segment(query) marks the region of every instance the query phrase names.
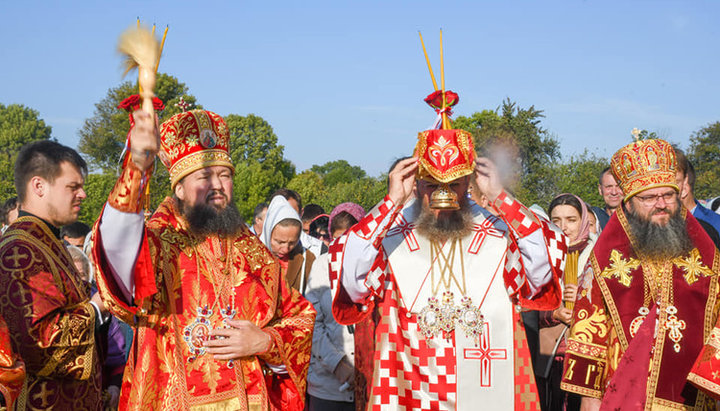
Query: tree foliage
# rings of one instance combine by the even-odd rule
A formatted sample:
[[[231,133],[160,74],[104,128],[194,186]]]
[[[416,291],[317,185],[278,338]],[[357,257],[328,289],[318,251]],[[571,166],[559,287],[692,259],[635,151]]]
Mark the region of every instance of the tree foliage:
[[[720,122],[714,122],[693,133],[690,139],[690,144],[687,155],[689,159],[695,167],[696,174],[695,193],[696,198],[703,199],[709,198],[720,195]]]
[[[609,160],[590,153],[587,150],[579,155],[571,157],[568,161],[557,164],[553,174],[557,176],[563,176],[556,180],[555,195],[563,193],[570,193],[576,195],[592,206],[603,206],[603,200],[598,191],[598,181],[600,172],[609,165]],[[545,209],[547,209],[549,202],[540,204]]]
[[[17,104],[4,105],[0,103],[0,177],[0,198],[3,202],[7,199],[16,195],[14,185],[14,165],[20,148],[26,144],[34,141],[50,139],[51,135],[51,127],[45,124],[44,120],[39,118],[39,114],[36,110]]]
[[[265,201],[270,194],[277,189],[285,186],[295,174],[295,168],[293,164],[284,158],[284,146],[278,144],[278,139],[269,123],[260,117],[253,114],[242,116],[235,114],[230,114],[225,117],[230,135],[230,155],[236,170],[234,181],[234,198],[242,215],[249,220],[256,205],[261,202]]]
[[[558,141],[541,127],[541,120],[544,116],[543,111],[534,107],[522,108],[507,98],[499,108],[474,113],[468,117],[460,116],[454,121],[454,127],[469,131],[473,136],[476,149],[479,155],[486,155],[495,161],[505,185],[523,202],[527,204],[537,203],[544,204],[550,201],[554,194],[554,178],[552,174],[553,166],[560,158]]]

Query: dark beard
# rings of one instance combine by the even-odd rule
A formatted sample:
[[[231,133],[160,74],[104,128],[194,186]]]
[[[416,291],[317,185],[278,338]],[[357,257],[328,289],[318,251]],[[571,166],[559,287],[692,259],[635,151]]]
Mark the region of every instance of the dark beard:
[[[460,239],[470,234],[472,230],[473,220],[471,210],[466,200],[460,204],[461,209],[449,211],[446,215],[437,218],[427,206],[423,205],[416,221],[416,225],[418,233],[431,240],[440,242],[448,240]]]
[[[237,236],[245,225],[244,221],[235,204],[231,201],[224,209],[220,210],[206,204],[197,204],[192,207],[186,206],[181,200],[177,200],[182,214],[188,222],[190,232],[199,236],[204,237],[211,235],[217,235],[223,238]]]
[[[626,210],[630,231],[636,241],[636,252],[641,256],[647,257],[654,260],[666,260],[685,255],[691,251],[694,247],[692,242],[688,234],[685,221],[682,217],[679,209],[670,214],[669,222],[664,226],[654,223],[650,219],[646,220],[636,214],[632,211]]]

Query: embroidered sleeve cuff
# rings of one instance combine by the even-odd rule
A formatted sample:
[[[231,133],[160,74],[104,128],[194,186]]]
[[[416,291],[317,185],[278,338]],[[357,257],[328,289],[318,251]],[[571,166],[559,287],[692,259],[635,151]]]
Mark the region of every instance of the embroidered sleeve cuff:
[[[132,161],[128,161],[108,198],[108,204],[115,209],[122,212],[136,214],[142,211],[146,195],[146,186],[149,182],[149,177],[152,172],[152,168],[143,173]]]
[[[537,217],[528,209],[517,200],[504,191],[496,199],[492,206],[502,217],[509,226],[522,238],[541,228]]]

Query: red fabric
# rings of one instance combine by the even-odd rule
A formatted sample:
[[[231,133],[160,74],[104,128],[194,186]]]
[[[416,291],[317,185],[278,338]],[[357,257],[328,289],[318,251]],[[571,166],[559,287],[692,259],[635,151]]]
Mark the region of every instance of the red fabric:
[[[443,109],[443,94],[442,90],[436,90],[425,98],[424,101],[433,108],[437,111]],[[444,94],[445,98],[445,107],[449,108],[455,105],[459,102],[459,98],[458,94],[450,90],[446,90]]]
[[[643,322],[635,336],[629,344],[621,359],[616,371],[606,387],[600,410],[609,410],[628,409],[637,410],[644,409],[645,403],[648,378],[648,372],[652,355],[650,350],[653,346],[655,325],[657,320],[657,305],[652,305],[650,312]]]
[[[152,259],[149,248],[148,237],[145,233],[139,252],[135,268],[135,299],[137,305],[141,305],[143,299],[150,297],[158,292],[157,288]]]
[[[126,98],[120,102],[117,108],[126,110],[131,113],[136,110],[140,109],[142,105],[142,99],[139,95],[135,94]],[[165,109],[164,103],[157,97],[152,97],[153,107],[155,111],[161,111]]]

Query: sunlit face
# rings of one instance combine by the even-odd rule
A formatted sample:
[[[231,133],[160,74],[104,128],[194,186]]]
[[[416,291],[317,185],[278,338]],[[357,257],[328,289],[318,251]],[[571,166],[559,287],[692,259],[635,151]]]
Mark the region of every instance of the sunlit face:
[[[262,231],[263,226],[264,222],[267,212],[267,208],[265,208],[255,219],[253,223],[253,227],[256,233],[260,234]]]
[[[608,208],[613,209],[617,208],[620,205],[623,198],[623,193],[614,177],[610,171],[608,171],[603,175],[601,183],[599,186],[599,192]]]
[[[56,227],[60,227],[77,221],[81,209],[81,205],[86,196],[86,194],[83,188],[84,184],[84,178],[79,169],[67,161],[60,164],[60,175],[56,177],[52,183],[45,181],[47,188],[43,195],[47,197],[47,220]]]
[[[582,220],[581,215],[575,207],[565,204],[554,206],[551,215],[551,221],[560,228],[563,232],[570,240],[572,245],[577,243],[580,232],[581,222]]]
[[[425,208],[429,207],[431,196],[434,191],[442,185],[435,180],[429,181],[422,179],[417,181],[417,195],[423,203],[423,207]],[[469,184],[469,177],[465,176],[449,183],[449,187],[454,191],[457,196],[458,200],[461,204],[465,200]],[[435,216],[441,217],[445,214],[453,213],[456,210],[444,210],[430,209]]]
[[[175,195],[189,207],[193,207],[199,204],[205,204],[214,208],[219,211],[224,209],[230,202],[232,198],[233,180],[232,181],[233,174],[231,168],[224,166],[209,166],[201,169],[187,175],[175,186]]]
[[[310,226],[312,222],[312,220],[306,220],[308,221],[303,221],[303,232],[307,234],[309,234]]]
[[[667,225],[670,219],[671,214],[674,214],[679,208],[678,192],[672,188],[668,187],[656,187],[641,192],[632,197],[627,204],[630,211],[634,211],[639,217],[645,220],[649,220],[656,224],[663,226]]]
[[[298,243],[301,231],[300,227],[293,225],[282,226],[280,225],[275,225],[271,234],[270,244],[271,252],[277,257],[284,260],[288,258],[289,253],[293,250]]]

